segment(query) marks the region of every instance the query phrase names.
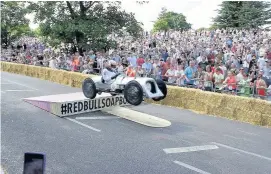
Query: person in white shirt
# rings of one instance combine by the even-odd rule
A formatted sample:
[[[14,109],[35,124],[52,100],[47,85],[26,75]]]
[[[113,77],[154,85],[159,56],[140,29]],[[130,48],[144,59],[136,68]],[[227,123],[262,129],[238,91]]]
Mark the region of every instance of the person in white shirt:
[[[224,75],[222,75],[221,70],[220,68],[217,68],[216,71],[213,76],[214,78],[215,87],[216,89],[220,89],[223,85],[224,77]]]
[[[57,69],[57,62],[55,57],[51,58],[51,60],[49,62],[49,67],[53,69]]]
[[[116,65],[117,65],[115,61],[111,60],[110,60],[107,65],[106,68],[105,67],[102,71],[102,79],[104,83],[109,84],[111,83],[113,79],[117,77],[120,74],[118,73],[117,73],[116,69]]]
[[[244,67],[243,69],[241,66],[240,71],[236,77],[236,79],[237,83],[238,83],[244,80],[244,74],[245,76],[244,71]]]
[[[170,70],[169,68],[165,74],[166,77],[168,77],[168,82],[171,83],[175,83],[176,79],[175,75],[176,73],[174,72],[176,72],[173,65],[172,67],[171,65]]]
[[[117,68],[117,72],[119,73],[123,73],[124,72],[124,68],[121,62],[119,62]]]
[[[260,57],[257,62],[257,64],[260,70],[262,70],[264,68],[265,64],[266,64],[265,59],[262,54],[261,56],[260,54]]]
[[[198,65],[201,61],[202,63],[203,58],[202,60],[202,56],[201,53],[199,57],[198,56],[196,60],[197,62]]]
[[[184,70],[183,65],[179,65],[176,71],[175,70],[175,75],[177,79],[176,81],[177,85],[182,86],[184,85],[184,81],[185,77],[184,78],[185,73],[184,75]]]

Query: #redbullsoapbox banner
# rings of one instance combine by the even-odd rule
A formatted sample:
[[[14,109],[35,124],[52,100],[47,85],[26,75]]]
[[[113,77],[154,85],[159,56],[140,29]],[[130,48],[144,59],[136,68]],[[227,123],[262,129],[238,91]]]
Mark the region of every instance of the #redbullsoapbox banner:
[[[124,97],[125,96],[119,95],[116,96],[104,97],[100,97],[93,99],[88,99],[76,101],[72,101],[57,103],[51,103],[50,106],[50,112],[56,115],[61,117],[66,116],[84,113],[89,112],[96,111],[112,107],[117,106],[123,106],[128,105]]]

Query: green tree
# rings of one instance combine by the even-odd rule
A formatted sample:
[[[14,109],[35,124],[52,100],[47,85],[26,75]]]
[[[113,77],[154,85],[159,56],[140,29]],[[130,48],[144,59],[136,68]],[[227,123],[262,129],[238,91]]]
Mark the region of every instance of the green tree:
[[[162,8],[162,10],[160,14],[159,15],[158,19],[154,22],[153,31],[166,31],[170,29],[179,30],[184,30],[189,29],[191,28],[191,24],[187,23],[186,18],[183,14],[170,11],[166,11],[168,10],[166,8]]]
[[[115,34],[122,35],[124,30],[128,31],[133,37],[139,37],[142,33],[141,23],[137,22],[133,13],[128,13],[120,9],[121,2],[78,1],[54,1],[49,2],[38,2],[32,3],[29,7],[35,14],[35,22],[40,23],[40,34],[45,37],[48,42],[53,46],[58,46],[60,42],[71,43],[78,48],[86,47],[89,46],[97,49],[115,47],[115,42],[108,36],[111,34]],[[88,46],[87,43],[91,43]]]
[[[271,16],[270,2],[260,1],[225,1],[219,6],[221,7],[216,18],[213,19],[215,25],[220,28],[232,27],[235,28],[256,28],[260,26],[262,26],[266,24],[270,24],[271,22],[270,20]]]
[[[20,37],[24,35],[28,35],[31,34],[31,31],[28,24],[29,24],[29,20],[25,18],[25,16],[28,12],[28,11],[25,7],[25,2],[4,1],[1,1],[1,44],[5,44],[6,46],[10,45],[11,42]]]

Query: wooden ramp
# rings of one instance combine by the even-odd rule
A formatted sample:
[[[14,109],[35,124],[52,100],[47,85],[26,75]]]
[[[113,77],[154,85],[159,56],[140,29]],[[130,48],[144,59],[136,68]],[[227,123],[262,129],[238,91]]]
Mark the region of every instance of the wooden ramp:
[[[55,95],[43,96],[23,99],[24,101],[49,112],[53,114],[61,117],[79,114],[89,112],[96,111],[117,106],[122,106],[127,105],[127,103],[124,97],[120,95],[116,96],[112,96],[109,94],[103,93],[100,95],[96,95],[98,96],[94,99],[89,99],[85,98],[82,92],[79,92],[75,93],[63,94]]]
[[[85,98],[82,92],[78,92],[76,93],[63,94],[55,95],[43,96],[23,99],[24,101],[44,110],[60,117],[70,116],[73,115],[101,110],[101,111],[127,119],[146,126],[153,127],[167,127],[171,125],[169,121],[147,114],[135,111],[121,106],[124,106],[128,105],[123,95],[112,96],[106,93],[102,93],[101,95],[97,95],[95,99],[89,99]]]
[[[151,127],[167,127],[171,125],[171,124],[172,123],[167,120],[156,117],[145,113],[143,113],[126,108],[122,107],[115,107],[113,108],[102,110],[104,112],[110,113],[110,114],[118,116],[140,124]]]

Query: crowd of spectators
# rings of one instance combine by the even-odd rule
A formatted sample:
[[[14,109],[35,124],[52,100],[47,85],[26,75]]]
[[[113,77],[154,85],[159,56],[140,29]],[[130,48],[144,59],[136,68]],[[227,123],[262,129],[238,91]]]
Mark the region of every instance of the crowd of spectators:
[[[62,49],[55,50],[46,46],[34,38],[22,38],[18,43],[6,50],[2,48],[1,60],[34,65],[79,72],[89,74],[98,74],[104,68],[105,64],[108,60],[115,60],[118,64],[118,71],[125,73],[129,76],[145,76],[162,79],[171,85],[176,85],[184,87],[198,88],[204,90],[225,93],[250,97],[258,97],[262,99],[271,100],[271,32],[264,30],[252,30],[220,29],[212,31],[203,30],[199,31],[192,30],[188,31],[174,31],[162,32],[151,34],[146,32],[142,38],[135,39],[129,36],[119,37],[115,36],[111,38],[118,43],[118,47],[115,49],[104,51],[87,50],[87,51],[71,53]]]

